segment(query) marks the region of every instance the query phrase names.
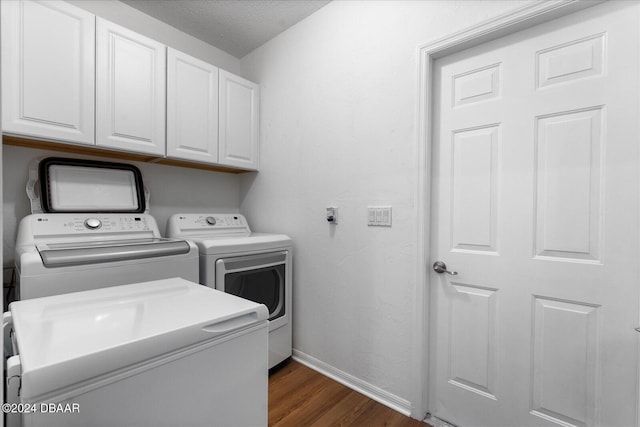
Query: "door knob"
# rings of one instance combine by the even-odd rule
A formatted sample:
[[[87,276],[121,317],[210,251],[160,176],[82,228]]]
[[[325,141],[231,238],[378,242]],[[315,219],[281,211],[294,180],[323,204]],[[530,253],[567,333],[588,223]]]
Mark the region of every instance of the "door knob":
[[[448,271],[445,263],[441,261],[436,261],[433,265],[433,269],[436,273],[443,274],[441,273],[446,273],[453,276],[457,275],[458,273],[454,271]]]

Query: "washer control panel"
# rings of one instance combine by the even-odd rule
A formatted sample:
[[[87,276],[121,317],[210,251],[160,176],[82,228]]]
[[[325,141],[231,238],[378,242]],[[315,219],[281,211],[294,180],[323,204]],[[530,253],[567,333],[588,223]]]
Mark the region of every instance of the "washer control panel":
[[[147,214],[100,214],[91,213],[87,214],[35,214],[30,216],[31,228],[34,234],[39,236],[56,235],[70,235],[111,233],[154,232],[157,228],[155,220]]]
[[[190,214],[186,215],[179,215],[178,220],[181,225],[189,227],[200,227],[205,229],[216,228],[244,228],[247,226],[246,219],[241,214]]]
[[[219,236],[244,234],[249,235],[251,231],[244,216],[240,214],[226,214],[205,213],[201,214],[176,214],[171,216],[168,223],[166,236],[170,237],[183,236],[187,233],[196,234],[201,234],[205,233]]]

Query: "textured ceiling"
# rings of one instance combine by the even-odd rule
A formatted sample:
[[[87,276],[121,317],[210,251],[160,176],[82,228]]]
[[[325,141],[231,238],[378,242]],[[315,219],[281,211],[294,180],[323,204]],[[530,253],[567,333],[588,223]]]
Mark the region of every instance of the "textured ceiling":
[[[331,0],[120,0],[128,5],[137,9],[190,35],[206,42],[236,57],[241,58],[277,35],[327,4]]]

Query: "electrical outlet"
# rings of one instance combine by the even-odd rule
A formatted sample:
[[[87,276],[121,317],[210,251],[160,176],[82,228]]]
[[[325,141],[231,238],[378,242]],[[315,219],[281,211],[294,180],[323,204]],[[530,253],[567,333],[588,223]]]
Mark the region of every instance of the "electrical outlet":
[[[329,223],[334,225],[337,224],[338,220],[338,208],[336,207],[327,207],[326,210],[326,218]]]
[[[392,227],[392,206],[369,206],[367,209],[368,217],[368,226],[381,226]]]

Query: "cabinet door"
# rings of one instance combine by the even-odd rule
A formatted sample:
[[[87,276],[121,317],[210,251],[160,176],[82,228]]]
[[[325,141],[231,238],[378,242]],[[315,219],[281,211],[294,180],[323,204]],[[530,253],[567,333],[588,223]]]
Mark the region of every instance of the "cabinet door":
[[[218,80],[219,68],[171,48],[168,48],[167,57],[167,157],[210,163],[217,163],[218,159]]]
[[[164,45],[127,29],[97,17],[96,83],[97,87],[96,112],[96,145],[130,151],[163,155],[165,151],[165,118],[166,50]]]
[[[258,109],[259,105],[259,85],[220,69],[220,91],[219,160],[221,164],[249,169],[258,169],[259,143],[258,127],[259,123]]]
[[[87,144],[94,144],[94,65],[95,17],[90,13],[61,1],[2,1],[2,40],[3,132]]]

